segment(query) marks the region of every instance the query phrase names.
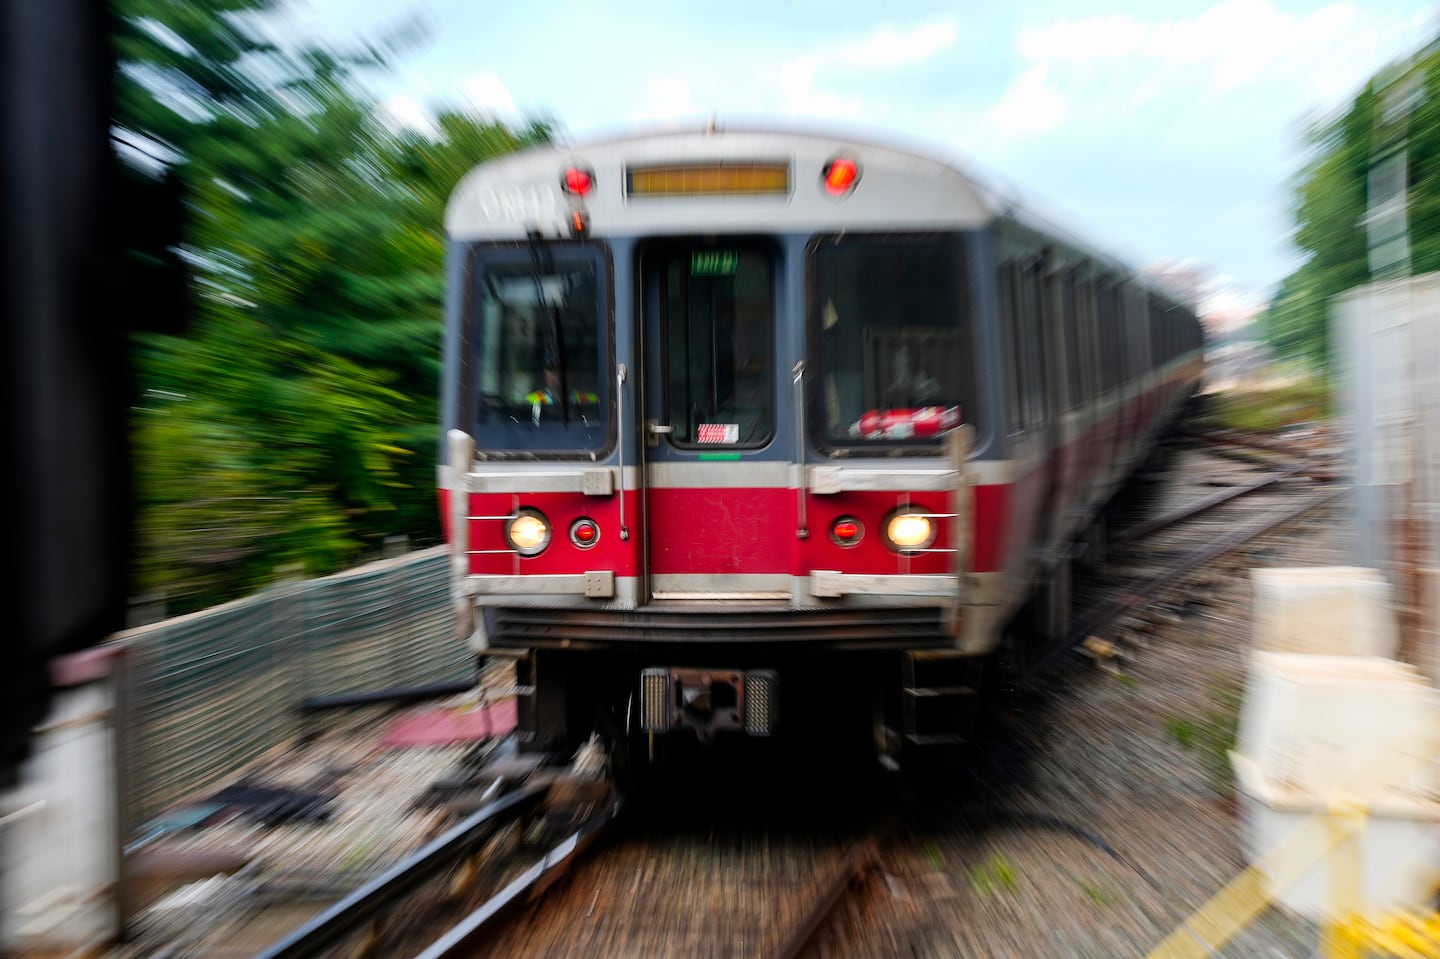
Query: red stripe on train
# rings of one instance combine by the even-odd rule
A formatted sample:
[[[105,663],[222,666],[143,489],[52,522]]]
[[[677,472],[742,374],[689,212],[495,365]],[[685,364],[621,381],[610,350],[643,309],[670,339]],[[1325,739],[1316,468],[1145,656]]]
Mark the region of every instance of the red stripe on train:
[[[784,488],[652,488],[648,493],[648,531],[652,573],[661,574],[788,574],[794,569],[787,543],[793,541],[797,493]]]
[[[901,558],[884,544],[884,525],[891,512],[903,501],[932,513],[950,512],[948,494],[859,491],[807,498],[808,539],[797,538],[797,491],[784,488],[658,488],[648,491],[648,513],[642,517],[638,492],[626,491],[627,541],[619,538],[619,506],[616,497],[596,498],[574,493],[471,494],[471,517],[504,517],[519,505],[542,511],[554,528],[551,545],[537,557],[520,557],[508,549],[503,519],[472,519],[469,525],[473,574],[570,573],[609,568],[622,576],[638,575],[641,547],[648,541],[653,574],[783,574],[805,576],[814,568],[866,574],[937,573],[952,570],[951,553],[930,553]],[[1008,485],[975,486],[970,571],[991,572],[1003,569],[1013,493]],[[864,524],[865,534],[857,545],[845,548],[832,540],[828,530],[840,517],[852,517]],[[569,539],[569,525],[582,515],[596,521],[602,533],[592,549],[577,548]],[[935,549],[951,548],[953,521],[942,519]],[[440,490],[440,506],[448,536],[449,490]]]

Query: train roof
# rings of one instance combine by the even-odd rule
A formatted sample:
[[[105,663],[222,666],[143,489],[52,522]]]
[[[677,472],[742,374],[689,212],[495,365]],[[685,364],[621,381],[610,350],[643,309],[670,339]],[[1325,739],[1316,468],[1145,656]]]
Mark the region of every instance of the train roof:
[[[560,187],[565,169],[578,165],[593,171],[595,186],[584,202],[593,235],[674,235],[706,233],[805,232],[843,232],[849,230],[977,230],[1006,219],[1144,283],[1134,266],[1062,224],[1064,216],[1035,202],[998,177],[978,173],[972,164],[955,157],[941,157],[924,146],[905,144],[898,138],[831,129],[750,125],[739,127],[710,125],[641,129],[567,143],[545,144],[479,164],[458,183],[446,208],[446,232],[455,240],[519,239],[536,230],[546,236],[568,236],[569,202]],[[790,187],[785,195],[668,196],[664,198],[626,196],[627,172],[633,168],[664,164],[741,163],[785,160],[791,167]],[[841,156],[856,159],[862,176],[853,193],[837,200],[820,189],[821,170]]]

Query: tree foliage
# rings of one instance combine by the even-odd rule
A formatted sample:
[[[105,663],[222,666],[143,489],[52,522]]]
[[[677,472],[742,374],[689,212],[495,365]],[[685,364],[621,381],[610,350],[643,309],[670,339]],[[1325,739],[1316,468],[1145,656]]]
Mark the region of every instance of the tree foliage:
[[[117,44],[121,57],[117,127],[175,167],[187,187],[190,227],[185,250],[194,274],[198,313],[185,336],[147,335],[137,343],[143,391],[134,415],[141,546],[137,587],[166,593],[187,609],[238,595],[269,582],[277,568],[299,566],[310,575],[341,569],[394,533],[431,541],[439,536],[434,486],[443,266],[442,212],[449,191],[464,172],[483,159],[550,137],[549,125],[539,121],[519,130],[458,111],[441,116],[434,135],[390,130],[360,83],[364,71],[385,67],[393,47],[285,48],[264,38],[274,0],[205,0],[201,3],[125,0]]]
[[[1369,172],[1376,158],[1402,141],[1406,152],[1409,240],[1412,272],[1422,273],[1440,269],[1440,48],[1433,44],[1376,75],[1340,111],[1312,126],[1306,137],[1310,157],[1296,178],[1293,197],[1294,239],[1306,261],[1282,282],[1264,319],[1267,337],[1280,355],[1305,359],[1328,368],[1334,362],[1329,339],[1329,303],[1334,296],[1371,280],[1367,226]],[[1386,115],[1386,93],[1403,78],[1417,80],[1421,97],[1403,124]]]

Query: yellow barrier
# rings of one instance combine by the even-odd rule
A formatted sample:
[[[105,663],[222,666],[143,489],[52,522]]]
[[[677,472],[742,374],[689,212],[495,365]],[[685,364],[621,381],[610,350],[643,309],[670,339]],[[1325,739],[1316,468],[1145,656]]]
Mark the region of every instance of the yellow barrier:
[[[1430,913],[1401,912],[1377,921],[1353,915],[1329,930],[1325,944],[1327,959],[1377,959],[1382,956],[1397,959],[1440,959],[1440,914]]]
[[[1268,907],[1273,897],[1266,889],[1267,882],[1277,889],[1296,881],[1319,860],[1342,845],[1354,848],[1354,839],[1365,821],[1364,811],[1351,807],[1334,809],[1332,815],[1308,819],[1284,841],[1239,874],[1177,928],[1148,955],[1147,959],[1204,959],[1217,951]],[[1349,883],[1357,870],[1335,870],[1331,873],[1350,872]]]

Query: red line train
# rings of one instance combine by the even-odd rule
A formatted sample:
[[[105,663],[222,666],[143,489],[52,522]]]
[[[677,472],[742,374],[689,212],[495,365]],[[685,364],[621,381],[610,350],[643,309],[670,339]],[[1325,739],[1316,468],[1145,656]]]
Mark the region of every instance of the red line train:
[[[536,149],[483,164],[461,180],[447,208],[448,291],[439,490],[454,562],[453,593],[462,630],[477,655],[516,658],[523,728],[533,741],[568,750],[596,730],[652,759],[695,742],[750,737],[748,748],[877,754],[887,765],[968,735],[980,670],[1057,627],[1067,611],[1070,558],[1104,506],[1139,468],[1200,382],[1203,338],[1196,316],[1117,261],[937,158],[840,135],[707,129]]]

